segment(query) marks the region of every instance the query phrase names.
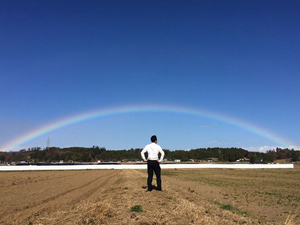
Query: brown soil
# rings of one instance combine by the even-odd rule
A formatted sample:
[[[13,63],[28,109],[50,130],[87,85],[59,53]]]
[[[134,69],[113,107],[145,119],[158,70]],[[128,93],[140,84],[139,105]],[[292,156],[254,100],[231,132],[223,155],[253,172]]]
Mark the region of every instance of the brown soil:
[[[298,217],[300,192],[300,170],[297,168],[292,170],[287,169],[281,170],[240,170],[218,169],[180,170],[163,170],[163,192],[154,191],[148,193],[144,188],[147,176],[146,170],[95,170],[73,171],[0,172],[0,224],[137,224],[141,225],[170,224],[300,224],[300,218]]]
[[[105,188],[110,187],[120,174],[120,171],[112,170],[108,171],[100,170],[96,171],[66,171],[22,172],[0,172],[0,191],[1,195],[0,202],[0,224],[35,224],[33,221],[41,215],[47,214],[59,211],[67,210],[73,207],[77,204],[87,200],[95,200],[98,196],[97,192],[102,192]]]

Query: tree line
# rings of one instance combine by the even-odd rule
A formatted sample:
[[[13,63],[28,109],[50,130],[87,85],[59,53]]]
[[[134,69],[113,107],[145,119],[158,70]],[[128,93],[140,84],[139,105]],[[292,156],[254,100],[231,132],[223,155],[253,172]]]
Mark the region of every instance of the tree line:
[[[99,161],[103,162],[114,161],[137,161],[141,160],[140,152],[143,150],[140,148],[125,150],[108,150],[104,147],[93,146],[89,148],[85,147],[73,147],[65,148],[53,147],[42,149],[39,147],[30,148],[26,150],[25,149],[15,152],[0,152],[0,161],[3,163],[20,162],[24,161],[30,163],[46,162],[47,163],[64,161],[62,162],[95,162]],[[279,159],[290,159],[293,161],[300,161],[300,150],[275,148],[275,150],[270,150],[265,153],[248,151],[241,148],[222,148],[216,147],[214,148],[202,148],[192,149],[188,151],[184,150],[178,150],[172,151],[165,149],[165,159],[172,160],[178,159],[184,162],[192,160],[196,161],[212,159],[224,162],[234,162],[238,160],[246,160],[252,163],[259,162],[273,162]]]

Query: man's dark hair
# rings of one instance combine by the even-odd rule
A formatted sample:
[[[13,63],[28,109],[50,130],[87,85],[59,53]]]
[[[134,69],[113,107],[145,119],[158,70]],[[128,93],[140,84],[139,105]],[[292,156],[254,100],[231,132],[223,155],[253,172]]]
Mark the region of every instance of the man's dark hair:
[[[153,142],[157,141],[157,139],[156,135],[153,135],[151,138],[151,142]]]

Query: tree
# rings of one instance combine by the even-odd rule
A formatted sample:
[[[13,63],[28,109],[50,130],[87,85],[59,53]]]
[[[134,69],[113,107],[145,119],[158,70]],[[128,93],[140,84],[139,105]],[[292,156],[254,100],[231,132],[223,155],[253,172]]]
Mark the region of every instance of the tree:
[[[299,161],[300,157],[300,151],[295,151],[293,148],[291,151],[291,155],[292,161]]]
[[[250,157],[250,163],[254,164],[256,161],[256,157],[257,159],[256,154],[252,154]]]

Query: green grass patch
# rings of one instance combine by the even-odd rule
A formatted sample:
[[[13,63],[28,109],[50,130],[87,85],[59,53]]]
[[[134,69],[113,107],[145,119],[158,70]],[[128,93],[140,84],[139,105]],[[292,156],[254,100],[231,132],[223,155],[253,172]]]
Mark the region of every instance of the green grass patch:
[[[117,184],[119,184],[128,180],[125,178],[120,178],[114,182]]]
[[[214,204],[221,206],[219,207],[225,210],[229,211],[238,215],[246,217],[249,217],[249,214],[246,212],[234,207],[230,204],[223,204],[219,202],[215,201],[214,200]]]
[[[141,205],[137,205],[133,206],[130,210],[130,212],[144,212],[144,211]]]
[[[178,173],[174,171],[164,170],[162,170],[161,175],[170,176],[178,176]]]
[[[236,187],[240,186],[240,184],[230,181],[214,179],[209,178],[205,177],[187,177],[186,179],[190,181],[197,182],[205,183],[206,184],[215,186],[220,187]]]
[[[225,210],[232,211],[233,210],[233,206],[229,204],[225,204],[220,207]]]

